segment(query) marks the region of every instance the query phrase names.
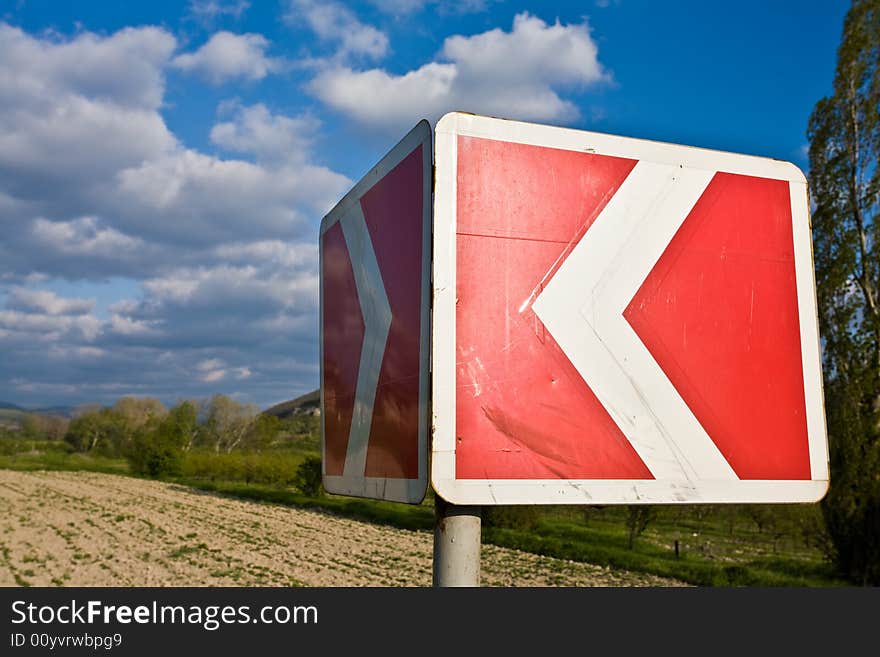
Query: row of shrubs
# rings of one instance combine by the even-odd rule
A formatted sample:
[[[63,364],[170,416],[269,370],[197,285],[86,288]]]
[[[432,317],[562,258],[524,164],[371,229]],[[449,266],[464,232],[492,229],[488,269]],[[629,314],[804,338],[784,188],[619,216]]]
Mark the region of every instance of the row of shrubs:
[[[236,452],[221,454],[206,452],[192,452],[186,454],[182,460],[180,471],[182,477],[213,481],[232,481],[283,487],[293,487],[303,494],[314,497],[322,495],[322,473],[320,457],[310,455],[304,457],[300,454],[281,452]]]
[[[285,451],[235,451],[226,453],[202,450],[184,451],[153,441],[136,441],[134,448],[127,458],[134,474],[156,477],[176,477],[212,481],[233,482],[295,488],[305,495],[316,496],[321,495],[321,459],[317,456]]]
[[[14,437],[0,436],[0,455],[5,456],[10,456],[18,454],[39,453],[53,452],[56,453],[70,453],[72,449],[69,444],[62,440],[36,440]]]
[[[287,486],[293,485],[296,470],[303,461],[303,455],[284,452],[242,452],[218,453],[203,451],[193,451],[185,454],[181,463],[180,476],[217,481],[241,481],[248,483]]]

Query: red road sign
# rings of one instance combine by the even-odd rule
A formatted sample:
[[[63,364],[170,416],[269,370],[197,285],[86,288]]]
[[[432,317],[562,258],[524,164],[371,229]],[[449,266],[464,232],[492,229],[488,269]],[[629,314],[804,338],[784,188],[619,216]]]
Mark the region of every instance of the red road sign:
[[[422,501],[427,485],[427,452],[429,379],[431,183],[432,154],[430,125],[423,120],[374,167],[323,219],[320,230],[321,386],[323,484],[327,492],[415,503]]]
[[[443,117],[436,128],[432,482],[439,495],[457,504],[748,502],[809,502],[821,498],[829,484],[807,190],[803,174],[792,164],[774,160],[455,113]]]

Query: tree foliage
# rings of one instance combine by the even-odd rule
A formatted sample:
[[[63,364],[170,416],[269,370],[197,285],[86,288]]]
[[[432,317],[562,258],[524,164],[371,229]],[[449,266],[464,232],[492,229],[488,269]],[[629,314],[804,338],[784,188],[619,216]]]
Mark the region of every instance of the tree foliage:
[[[189,451],[197,439],[199,434],[200,429],[198,421],[199,404],[192,400],[184,400],[171,409],[168,413],[167,417],[164,421],[171,427],[177,437],[176,439],[183,451]]]
[[[831,486],[822,504],[836,563],[844,575],[864,584],[880,585],[880,216],[880,65],[880,0],[854,0],[845,18],[832,95],[819,101],[811,115],[808,133],[810,141],[810,184],[814,206],[812,216],[820,332],[822,339],[827,423],[829,435]]]
[[[126,455],[132,470],[136,474],[154,477],[180,474],[181,470],[184,450],[195,427],[196,415],[194,406],[188,402],[183,402],[162,416],[151,415],[147,420],[132,432],[132,444]]]
[[[160,400],[148,397],[142,398],[126,396],[116,401],[112,409],[125,425],[127,430],[138,430],[152,420],[160,420],[169,412]]]
[[[59,416],[34,413],[29,413],[24,418],[22,424],[22,434],[27,438],[35,440],[45,440],[58,441],[63,439],[67,432],[70,422],[67,418]]]
[[[252,430],[261,410],[254,404],[243,404],[225,395],[217,394],[212,397],[208,405],[205,437],[216,453],[224,452],[229,453],[238,448],[243,447],[247,438],[252,435]]]
[[[119,456],[127,437],[123,419],[109,407],[100,409],[84,411],[71,421],[64,439],[69,443],[74,451],[81,452],[94,452],[109,456]]]

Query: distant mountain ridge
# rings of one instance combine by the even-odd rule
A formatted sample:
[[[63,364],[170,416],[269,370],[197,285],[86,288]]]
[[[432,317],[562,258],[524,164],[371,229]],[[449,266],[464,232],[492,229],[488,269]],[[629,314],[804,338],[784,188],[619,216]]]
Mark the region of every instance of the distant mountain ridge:
[[[13,411],[17,411],[23,414],[32,413],[44,415],[57,415],[65,417],[72,417],[74,408],[66,406],[59,406],[36,408],[26,408],[10,402],[0,401],[0,410]]]
[[[320,412],[320,390],[317,389],[294,399],[279,403],[263,411],[265,415],[272,415],[281,419],[300,413],[317,414]]]

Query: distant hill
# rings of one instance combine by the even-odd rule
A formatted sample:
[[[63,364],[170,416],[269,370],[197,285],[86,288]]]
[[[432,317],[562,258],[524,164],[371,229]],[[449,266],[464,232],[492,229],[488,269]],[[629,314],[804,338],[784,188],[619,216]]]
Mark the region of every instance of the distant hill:
[[[8,405],[0,407],[0,428],[18,430],[21,426],[26,415],[25,411],[13,405]]]
[[[300,413],[317,414],[320,412],[320,390],[315,390],[306,394],[291,400],[279,403],[263,411],[264,414],[276,416],[281,419]]]
[[[73,407],[65,406],[55,406],[49,407],[34,409],[27,411],[44,415],[51,415],[60,416],[68,418],[72,418],[75,410]]]
[[[0,401],[0,412],[7,417],[19,417],[31,413],[43,415],[51,415],[71,418],[74,410],[72,407],[64,406],[58,406],[38,408],[27,408],[8,402]]]

